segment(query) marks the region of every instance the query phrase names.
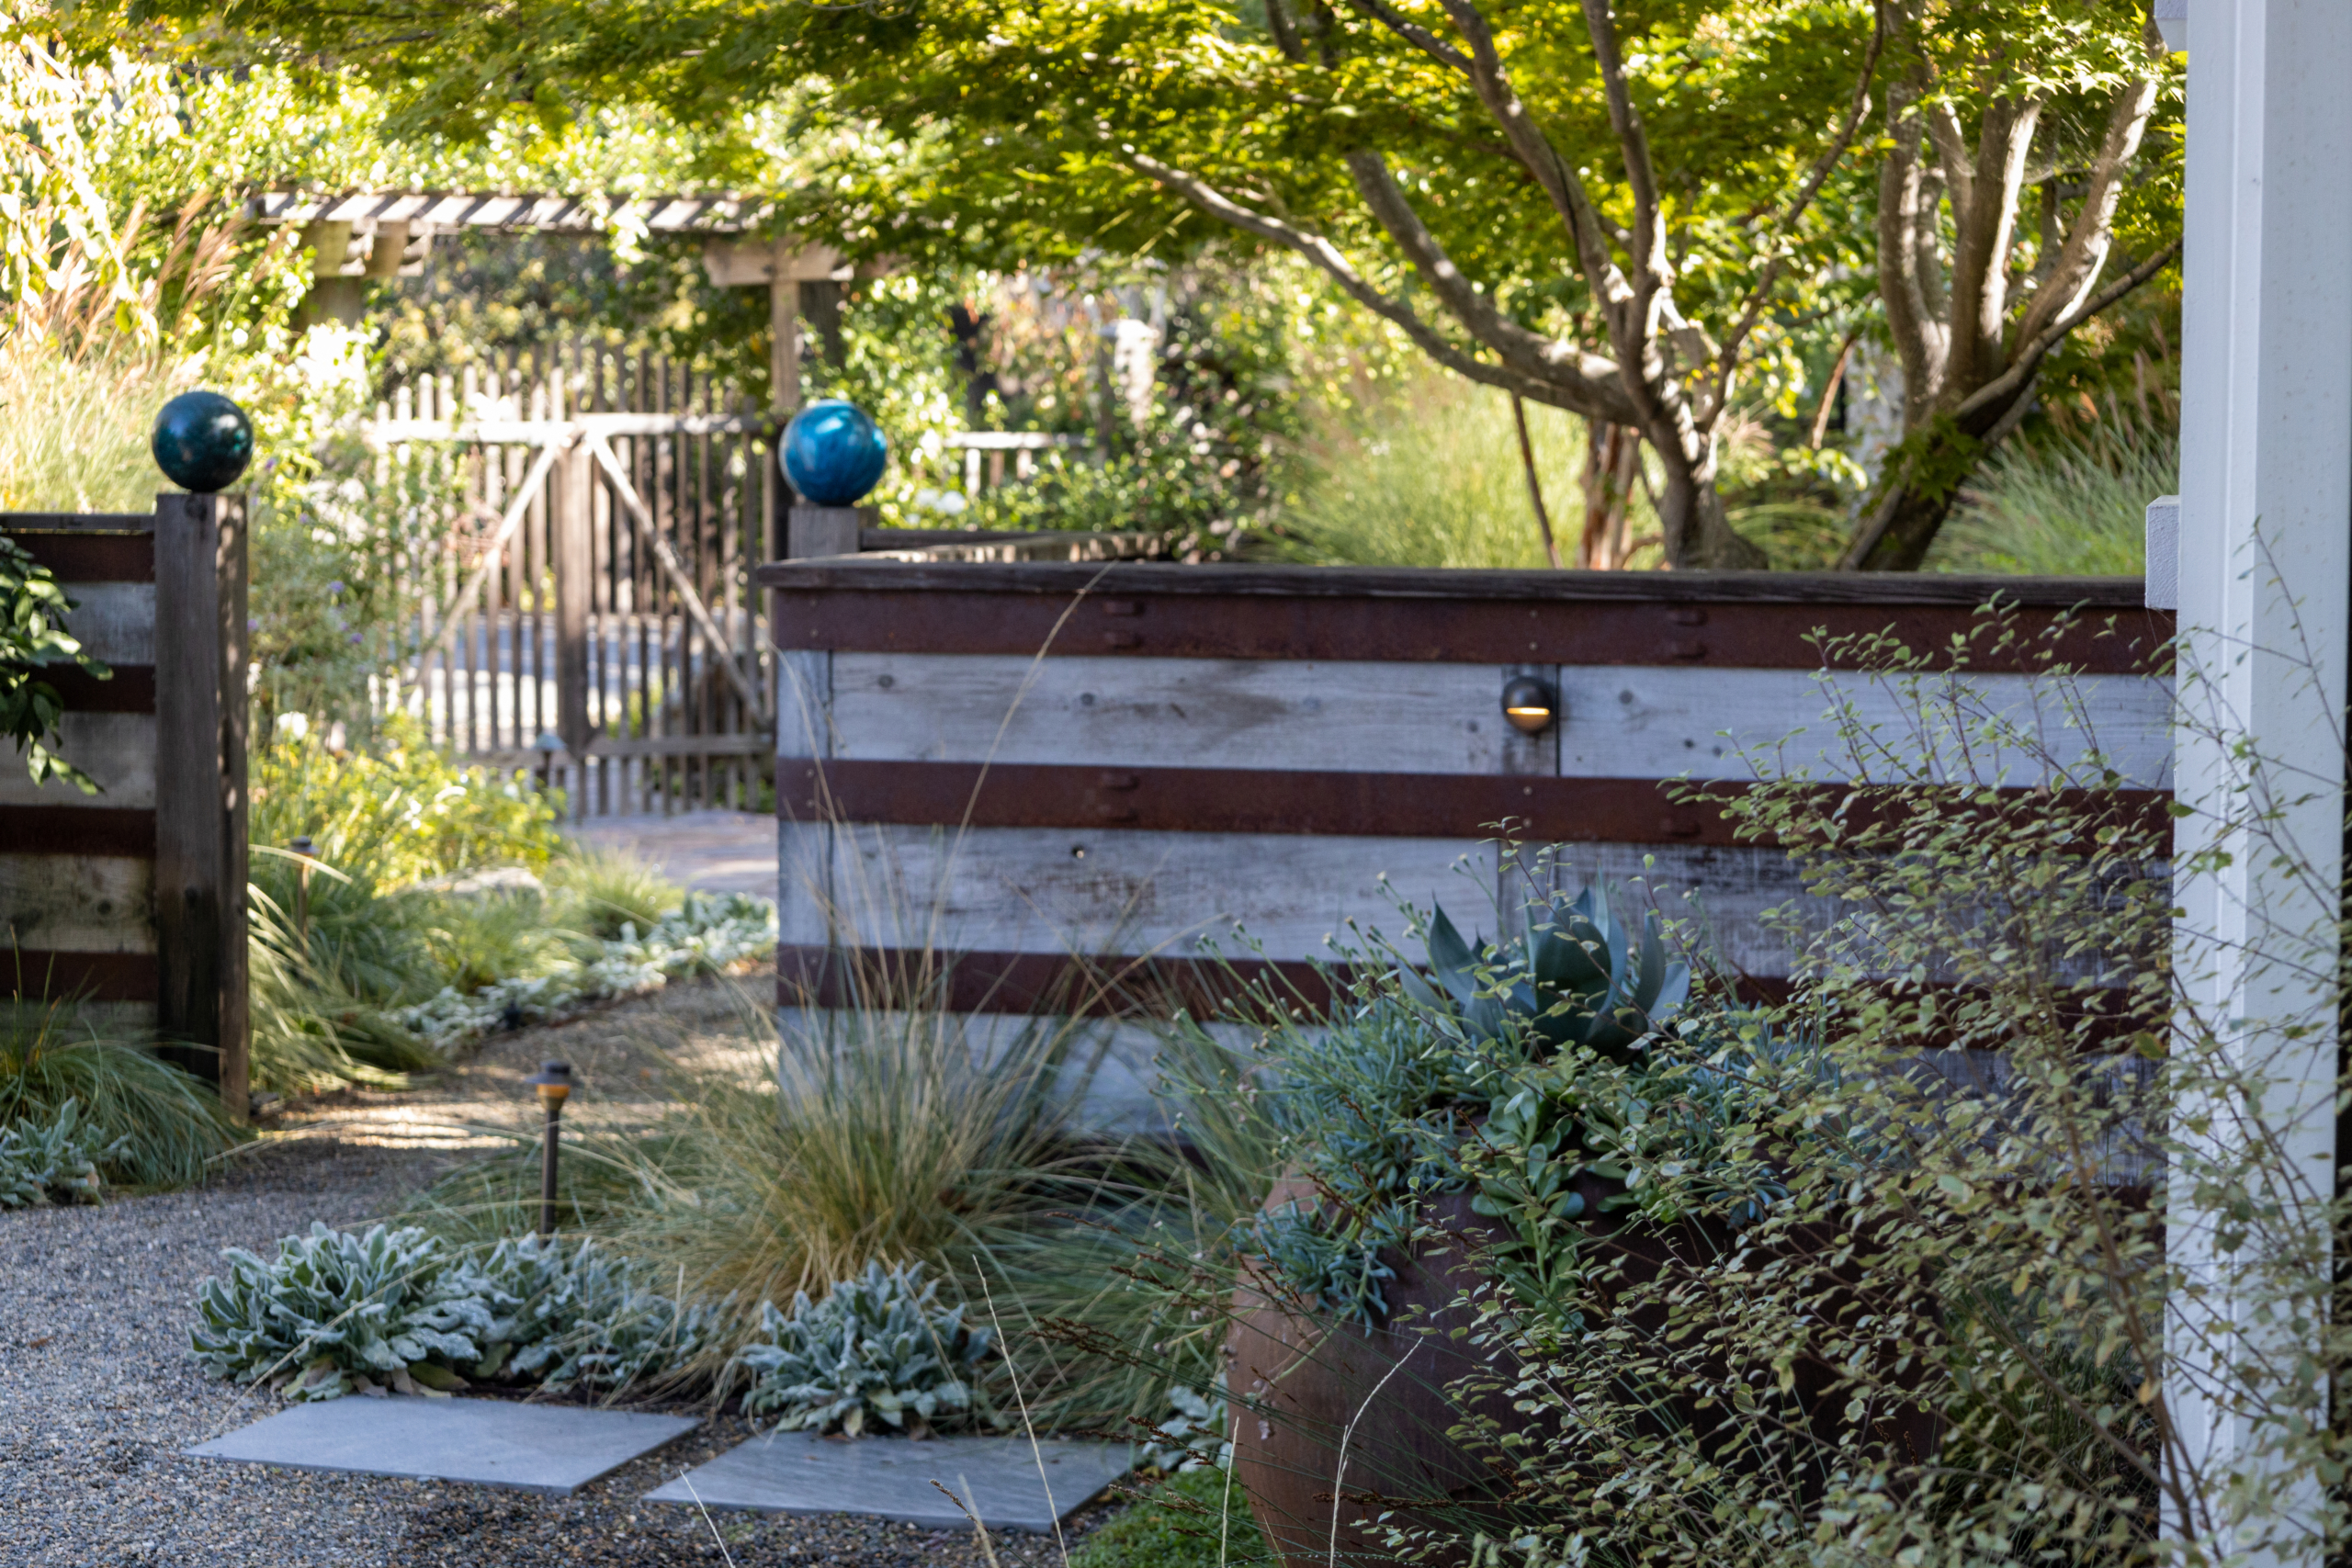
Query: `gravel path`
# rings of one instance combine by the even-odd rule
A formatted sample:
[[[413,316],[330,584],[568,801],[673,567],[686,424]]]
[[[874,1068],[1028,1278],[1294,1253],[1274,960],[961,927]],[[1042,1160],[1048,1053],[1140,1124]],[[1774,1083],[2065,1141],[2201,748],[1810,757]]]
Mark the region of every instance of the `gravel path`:
[[[451,1147],[339,1138],[323,1123],[304,1137],[239,1156],[221,1178],[198,1190],[70,1209],[0,1212],[0,1563],[11,1568],[333,1564],[366,1568],[448,1563],[471,1568],[533,1568],[544,1564],[914,1564],[987,1568],[974,1538],[842,1516],[799,1519],[717,1515],[724,1551],[699,1513],[638,1501],[647,1491],[749,1435],[742,1421],[724,1417],[564,1500],[470,1486],[303,1472],[184,1458],[178,1450],[277,1409],[269,1394],[209,1382],[184,1355],[190,1300],[224,1246],[263,1250],[316,1219],[348,1226],[388,1213],[461,1154]],[[1006,1532],[994,1542],[1001,1567],[1058,1562],[1052,1539]],[[1113,1507],[1100,1503],[1073,1519],[1072,1543]],[[538,1043],[519,1036],[509,1056],[526,1059]]]

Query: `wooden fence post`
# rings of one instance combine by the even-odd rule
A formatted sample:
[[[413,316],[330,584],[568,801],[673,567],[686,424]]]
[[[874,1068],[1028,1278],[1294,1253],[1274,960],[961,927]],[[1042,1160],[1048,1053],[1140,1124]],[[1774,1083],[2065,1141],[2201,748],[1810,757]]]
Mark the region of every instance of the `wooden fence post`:
[[[591,456],[586,443],[575,440],[560,459],[556,476],[560,482],[552,512],[557,642],[558,732],[573,760],[578,784],[574,812],[584,812],[588,743],[593,739],[588,708],[589,664],[588,632],[594,570],[591,528]]]
[[[247,950],[247,547],[244,502],[236,496],[168,494],[158,496],[155,522],[157,762],[155,881],[158,986],[157,1027],[167,1056],[217,1085],[224,1106],[241,1119],[248,1109],[250,1025]]]

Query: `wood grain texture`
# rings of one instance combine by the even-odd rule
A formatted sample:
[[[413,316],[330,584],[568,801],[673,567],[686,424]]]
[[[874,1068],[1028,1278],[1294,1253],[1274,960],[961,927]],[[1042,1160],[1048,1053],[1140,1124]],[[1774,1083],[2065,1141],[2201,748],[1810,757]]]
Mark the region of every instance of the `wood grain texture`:
[[[54,780],[38,788],[31,785],[21,761],[11,753],[0,756],[0,807],[87,805],[113,808],[153,809],[156,803],[157,718],[153,715],[67,711],[60,720],[58,753],[86,772],[101,784],[104,794],[87,797],[72,784]]]
[[[1478,666],[1204,660],[1025,659],[1017,657],[841,653],[833,655],[831,723],[836,756],[857,759],[1376,771],[1440,773],[1501,773],[1508,727],[1498,709],[1501,669]]]
[[[76,601],[76,607],[65,619],[66,629],[82,642],[85,653],[105,663],[149,665],[155,663],[155,588],[152,582],[68,582],[63,585],[69,596]]]
[[[246,543],[243,502],[234,496],[170,495],[159,499],[156,538],[158,692],[154,750],[169,765],[159,768],[156,805],[155,911],[158,1026],[175,1060],[216,1084],[232,1113],[243,1117],[246,1103],[249,1039],[246,925]]]
[[[2169,682],[2143,676],[2086,676],[2064,684],[2016,673],[1930,677],[1910,687],[1851,674],[1821,678],[1792,671],[1566,668],[1558,675],[1562,704],[1560,773],[1567,776],[1643,776],[1750,781],[1761,771],[1777,777],[1894,782],[1918,759],[1937,757],[1944,775],[1996,787],[2028,787],[2041,782],[2030,752],[1984,743],[1986,736],[2040,737],[2040,745],[2070,768],[2096,749],[2105,753],[2131,786],[2169,789],[2172,705]],[[1857,752],[1830,715],[1847,714],[1871,736]],[[1939,728],[1922,730],[1913,716],[1924,711]]]
[[[66,712],[152,714],[155,710],[156,692],[155,671],[152,665],[112,664],[104,678],[73,666],[49,666],[40,678],[56,690]]]
[[[1498,698],[1510,668],[1444,664],[1167,660],[841,653],[831,655],[830,727],[833,756],[853,760],[1512,776],[1537,773],[1549,759],[1504,721]],[[1551,671],[1563,703],[1555,764],[1564,776],[1752,781],[1759,762],[1780,774],[1831,781],[1891,778],[1906,757],[1911,702],[1899,687],[1852,676],[1825,683],[1803,671],[1565,667]],[[2097,740],[2133,786],[2169,788],[2169,684],[2144,677],[2086,677],[2075,687],[2094,725],[2075,729],[2069,689],[2018,674],[1949,677],[1965,695],[1959,709],[2039,732],[2062,761],[2075,761]],[[1976,748],[1971,755],[1981,783],[2024,787],[2040,781],[2025,757]],[[1838,709],[1895,746],[1893,758],[1854,751],[1828,716]],[[1931,738],[1958,761],[1950,734]]]
[[[15,946],[66,951],[153,953],[154,950],[153,862],[145,859],[85,855],[0,853],[0,934]]]
[[[1239,953],[1254,949],[1272,960],[1330,960],[1351,920],[1392,933],[1402,929],[1396,905],[1442,903],[1464,924],[1496,930],[1493,890],[1502,867],[1498,846],[1475,840],[1002,829],[944,830],[856,824],[831,829],[836,941],[866,947],[1200,957],[1211,950]],[[1634,887],[1669,915],[1702,909],[1728,961],[1752,975],[1786,975],[1790,955],[1758,919],[1766,908],[1790,903],[1815,909],[1786,857],[1769,849],[1596,844],[1576,846],[1560,858],[1565,875]],[[786,942],[823,940],[811,930],[797,928]]]

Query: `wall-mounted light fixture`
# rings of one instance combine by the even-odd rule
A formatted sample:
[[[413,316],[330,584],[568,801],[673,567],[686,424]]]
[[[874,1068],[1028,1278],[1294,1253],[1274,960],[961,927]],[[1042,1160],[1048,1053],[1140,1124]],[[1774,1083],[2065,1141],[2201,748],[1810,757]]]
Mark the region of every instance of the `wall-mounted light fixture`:
[[[1501,700],[1502,712],[1511,726],[1523,733],[1537,734],[1549,728],[1557,717],[1558,702],[1555,691],[1548,682],[1533,675],[1521,675],[1512,678],[1504,685]]]

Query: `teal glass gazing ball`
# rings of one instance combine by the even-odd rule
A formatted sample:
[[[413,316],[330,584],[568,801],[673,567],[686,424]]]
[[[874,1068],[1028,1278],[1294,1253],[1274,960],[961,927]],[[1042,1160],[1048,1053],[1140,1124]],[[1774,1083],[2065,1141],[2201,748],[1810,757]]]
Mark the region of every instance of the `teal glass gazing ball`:
[[[253,456],[254,441],[252,424],[242,409],[229,398],[209,390],[193,390],[172,398],[159,412],[151,437],[151,449],[157,465],[173,482],[194,493],[213,493],[227,488],[244,472]]]
[[[784,434],[783,451],[785,472],[796,491],[807,502],[820,506],[852,506],[874,488],[883,475],[888,454],[888,441],[869,415],[845,400],[824,400],[808,406],[792,419]]]

